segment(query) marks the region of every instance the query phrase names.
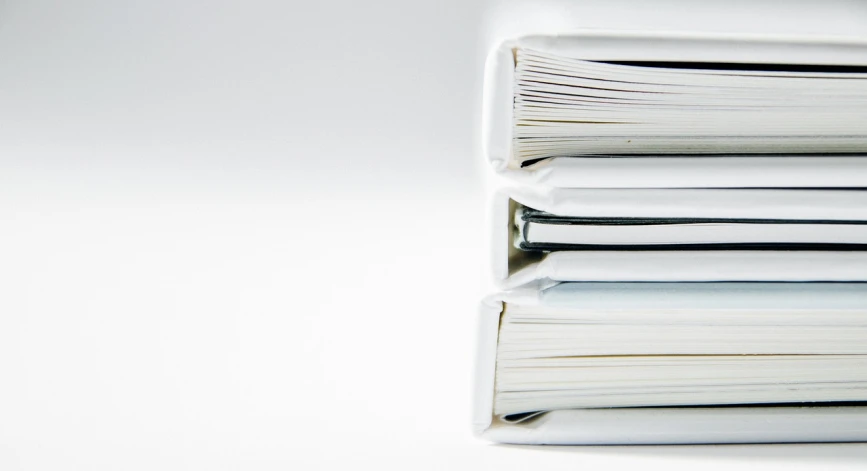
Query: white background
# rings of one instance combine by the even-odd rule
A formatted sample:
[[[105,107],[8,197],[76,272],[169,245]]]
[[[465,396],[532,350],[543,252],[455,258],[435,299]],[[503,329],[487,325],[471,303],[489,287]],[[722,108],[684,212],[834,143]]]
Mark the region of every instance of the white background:
[[[596,469],[865,468],[867,449],[861,445],[676,447],[521,448],[489,445],[470,436],[470,396],[476,304],[486,290],[485,173],[477,143],[483,56],[496,37],[525,31],[575,27],[867,35],[867,4],[855,1],[791,2],[751,1],[700,2],[350,1],[5,0],[0,2],[0,469],[367,469]]]

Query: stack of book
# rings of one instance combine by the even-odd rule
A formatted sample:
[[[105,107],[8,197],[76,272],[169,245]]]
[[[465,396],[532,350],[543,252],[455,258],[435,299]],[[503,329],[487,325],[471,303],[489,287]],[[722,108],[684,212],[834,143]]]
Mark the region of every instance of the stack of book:
[[[775,38],[597,33],[525,37],[505,42],[490,54],[486,69],[484,125],[486,153],[494,170],[515,184],[496,193],[492,207],[492,273],[501,292],[486,299],[481,306],[474,426],[480,436],[498,442],[534,444],[614,444],[866,441],[867,432],[867,41],[820,38]]]

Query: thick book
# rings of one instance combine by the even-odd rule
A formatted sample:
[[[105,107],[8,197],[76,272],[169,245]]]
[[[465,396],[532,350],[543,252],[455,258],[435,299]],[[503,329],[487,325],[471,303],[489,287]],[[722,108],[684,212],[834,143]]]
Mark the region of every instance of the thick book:
[[[482,307],[479,356],[477,368],[476,432],[485,437],[508,443],[694,443],[860,441],[867,439],[867,314],[867,283],[595,283],[562,283],[543,289],[514,290],[489,298]]]
[[[508,288],[536,280],[551,281],[867,281],[867,190],[769,189],[636,189],[508,188],[494,195],[491,222],[492,268],[499,287]]]
[[[594,33],[569,35],[533,36],[507,41],[491,54],[486,71],[484,128],[485,151],[495,169],[519,179],[557,186],[594,187],[848,187],[867,186],[867,130],[867,41],[840,39],[764,38],[729,36]]]

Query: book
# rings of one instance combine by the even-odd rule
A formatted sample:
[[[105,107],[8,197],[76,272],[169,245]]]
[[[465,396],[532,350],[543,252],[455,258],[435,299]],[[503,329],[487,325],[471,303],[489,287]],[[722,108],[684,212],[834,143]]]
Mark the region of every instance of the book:
[[[484,303],[481,320],[477,425],[481,433],[509,443],[683,443],[754,441],[757,436],[776,437],[773,441],[805,440],[867,439],[867,329],[867,283],[607,283],[560,283],[544,289],[516,291],[495,296]],[[848,412],[846,421],[833,422],[842,408]],[[645,435],[647,430],[665,429],[668,435]],[[821,433],[804,427],[822,423]],[[591,423],[581,423],[582,417],[592,417]]]
[[[513,178],[556,186],[637,187],[855,187],[867,185],[865,114],[867,110],[867,42],[860,39],[761,38],[729,36],[602,33],[532,36],[506,41],[490,55],[486,71],[484,131],[485,151],[495,170]]]
[[[537,280],[558,281],[867,281],[867,252],[864,248],[867,213],[867,190],[771,189],[626,189],[504,188],[493,197],[490,237],[492,269],[499,288],[509,288]]]

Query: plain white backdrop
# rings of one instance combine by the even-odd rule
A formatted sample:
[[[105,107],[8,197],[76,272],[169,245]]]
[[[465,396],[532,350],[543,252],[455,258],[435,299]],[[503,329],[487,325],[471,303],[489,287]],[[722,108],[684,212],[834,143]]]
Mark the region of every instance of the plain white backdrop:
[[[474,1],[214,1],[0,0],[0,470],[106,469],[549,469],[685,469],[864,469],[867,447],[859,445],[681,447],[531,448],[495,446],[473,439],[469,426],[475,309],[487,287],[485,214],[488,179],[477,142],[484,54],[499,36],[550,29],[593,28],[867,35],[867,5],[858,1],[592,2]]]

